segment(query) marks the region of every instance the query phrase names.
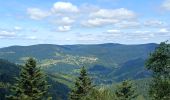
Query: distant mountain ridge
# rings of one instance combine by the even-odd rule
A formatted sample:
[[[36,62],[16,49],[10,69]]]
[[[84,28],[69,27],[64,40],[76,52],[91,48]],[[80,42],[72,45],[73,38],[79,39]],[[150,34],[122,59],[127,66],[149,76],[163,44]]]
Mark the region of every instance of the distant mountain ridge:
[[[78,71],[81,66],[86,66],[89,70],[89,71],[96,83],[110,83],[114,81],[120,81],[128,78],[137,79],[143,78],[149,76],[148,72],[145,71],[144,67],[144,63],[149,54],[155,50],[155,49],[158,45],[153,43],[136,45],[130,45],[118,44],[110,43],[107,43],[103,44],[94,44],[86,45],[82,44],[74,45],[62,45],[46,44],[42,44],[27,46],[14,46],[2,48],[0,48],[0,58],[9,60],[10,62],[21,63],[21,64],[29,57],[33,57],[38,60],[38,65],[42,67],[42,69],[46,71],[47,73],[54,74],[59,73],[64,77],[65,73],[67,75],[73,76],[77,75]],[[71,81],[71,77],[67,77],[69,81],[69,78]],[[98,66],[99,68],[95,67]]]

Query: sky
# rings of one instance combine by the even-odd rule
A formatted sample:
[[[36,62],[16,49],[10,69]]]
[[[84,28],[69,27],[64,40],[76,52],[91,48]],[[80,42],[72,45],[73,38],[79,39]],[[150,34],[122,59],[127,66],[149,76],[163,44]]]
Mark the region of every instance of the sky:
[[[59,0],[0,0],[0,47],[5,47],[15,45],[22,45],[47,44],[57,44],[62,45],[69,44],[94,44],[109,43],[132,44],[159,43],[163,41],[170,40],[170,0]]]

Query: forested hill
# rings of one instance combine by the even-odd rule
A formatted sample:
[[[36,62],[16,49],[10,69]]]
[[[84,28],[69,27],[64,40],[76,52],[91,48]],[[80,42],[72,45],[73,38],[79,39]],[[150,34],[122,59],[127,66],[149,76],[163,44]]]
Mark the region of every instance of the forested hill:
[[[147,58],[150,53],[154,50],[157,45],[157,44],[152,43],[148,44],[134,45],[126,45],[118,44],[109,43],[105,44],[83,45],[61,45],[43,44],[28,46],[14,46],[3,48],[0,49],[0,58],[4,59],[8,59],[10,62],[19,63],[19,64],[25,62],[25,60],[29,57],[33,57],[38,60],[38,65],[48,73],[54,75],[58,74],[67,79],[70,80],[76,75],[78,71],[81,66],[84,66],[88,68],[96,83],[112,83],[114,79],[114,81],[120,81],[128,78],[137,79],[147,77],[149,76],[149,73],[145,71],[144,66],[145,59]],[[66,76],[69,75],[69,77]]]
[[[0,48],[0,77],[1,85],[5,87],[10,84],[14,83],[14,77],[19,74],[19,67],[15,64],[24,64],[26,60],[30,57],[34,57],[39,65],[45,72],[48,76],[48,81],[52,86],[50,92],[53,97],[59,97],[63,99],[66,99],[69,91],[72,86],[76,76],[78,75],[81,66],[85,66],[88,70],[90,76],[95,84],[110,84],[121,81],[126,79],[130,79],[134,80],[139,79],[143,79],[149,77],[151,73],[145,70],[144,65],[146,59],[152,51],[153,52],[158,45],[153,43],[149,44],[134,45],[130,45],[114,44],[111,43],[107,44],[85,45],[61,45],[43,44],[28,46],[13,46],[4,48]],[[8,91],[1,88],[1,93],[8,94]],[[5,58],[7,60],[1,60]],[[2,99],[4,95],[2,94]]]
[[[24,57],[32,56],[40,60],[49,59],[55,59],[60,57],[66,56],[70,57],[69,61],[72,58],[83,58],[86,60],[85,58],[91,58],[91,60],[93,60],[92,58],[100,60],[102,62],[106,61],[108,63],[114,63],[119,64],[123,62],[137,58],[146,58],[150,52],[154,50],[157,45],[158,44],[149,43],[151,44],[132,45],[128,45],[116,44],[109,43],[105,44],[89,45],[58,45],[44,44],[28,46],[14,46],[3,48],[0,49],[0,57],[3,58],[7,58],[11,61],[20,61],[24,59]]]

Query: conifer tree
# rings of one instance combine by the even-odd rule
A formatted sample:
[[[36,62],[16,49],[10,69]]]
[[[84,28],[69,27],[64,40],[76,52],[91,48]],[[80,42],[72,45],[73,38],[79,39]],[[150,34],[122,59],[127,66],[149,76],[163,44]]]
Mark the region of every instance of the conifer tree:
[[[150,97],[154,100],[170,100],[170,44],[167,44],[167,42],[163,42],[161,43],[160,43],[159,47],[156,48],[155,52],[152,53],[147,61],[146,66],[147,69],[152,71],[153,73],[153,77],[152,81],[150,85],[149,93]]]
[[[138,96],[136,92],[134,87],[133,86],[132,82],[128,80],[125,80],[127,81],[123,81],[120,85],[119,84],[115,92],[116,98],[118,100],[131,100],[137,97]]]
[[[82,67],[80,71],[80,75],[76,80],[74,90],[73,88],[69,95],[69,99],[72,100],[82,100],[80,99],[88,95],[89,92],[90,94],[90,90],[91,91],[93,87],[91,81],[91,79],[89,78],[86,70],[85,67]]]
[[[46,100],[50,98],[50,97],[47,96],[47,93],[49,85],[47,85],[47,81],[45,80],[45,76],[40,69],[36,66],[36,62],[33,58],[29,58],[24,66],[22,66],[20,74],[18,78],[17,79],[17,83],[15,84],[14,85],[11,90],[12,94],[9,96],[7,96],[7,99],[12,100]]]

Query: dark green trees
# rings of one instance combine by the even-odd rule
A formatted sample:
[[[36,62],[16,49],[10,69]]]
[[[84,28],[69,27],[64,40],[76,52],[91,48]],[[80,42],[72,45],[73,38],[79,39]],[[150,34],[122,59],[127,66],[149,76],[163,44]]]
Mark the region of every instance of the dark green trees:
[[[8,100],[47,100],[47,90],[49,86],[47,85],[47,81],[45,80],[45,76],[36,65],[36,61],[32,58],[31,57],[21,69],[20,75],[17,79],[17,83],[15,84],[11,90],[12,94],[6,98],[10,99]]]
[[[137,95],[134,87],[133,86],[132,82],[127,80],[125,81],[123,81],[117,88],[115,92],[116,98],[118,100],[131,100],[137,97],[139,95]]]
[[[81,99],[88,95],[88,92],[89,94],[93,86],[92,85],[90,78],[89,78],[86,70],[85,67],[82,67],[80,71],[80,75],[77,79],[75,83],[75,88],[70,92],[69,97],[70,100],[83,100]]]
[[[157,48],[154,53],[151,54],[149,59],[148,59],[146,64],[146,68],[152,71],[153,73],[153,79],[151,84],[150,85],[150,89],[149,93],[152,99],[155,100],[170,100],[170,44],[165,43],[167,42],[162,42]]]

